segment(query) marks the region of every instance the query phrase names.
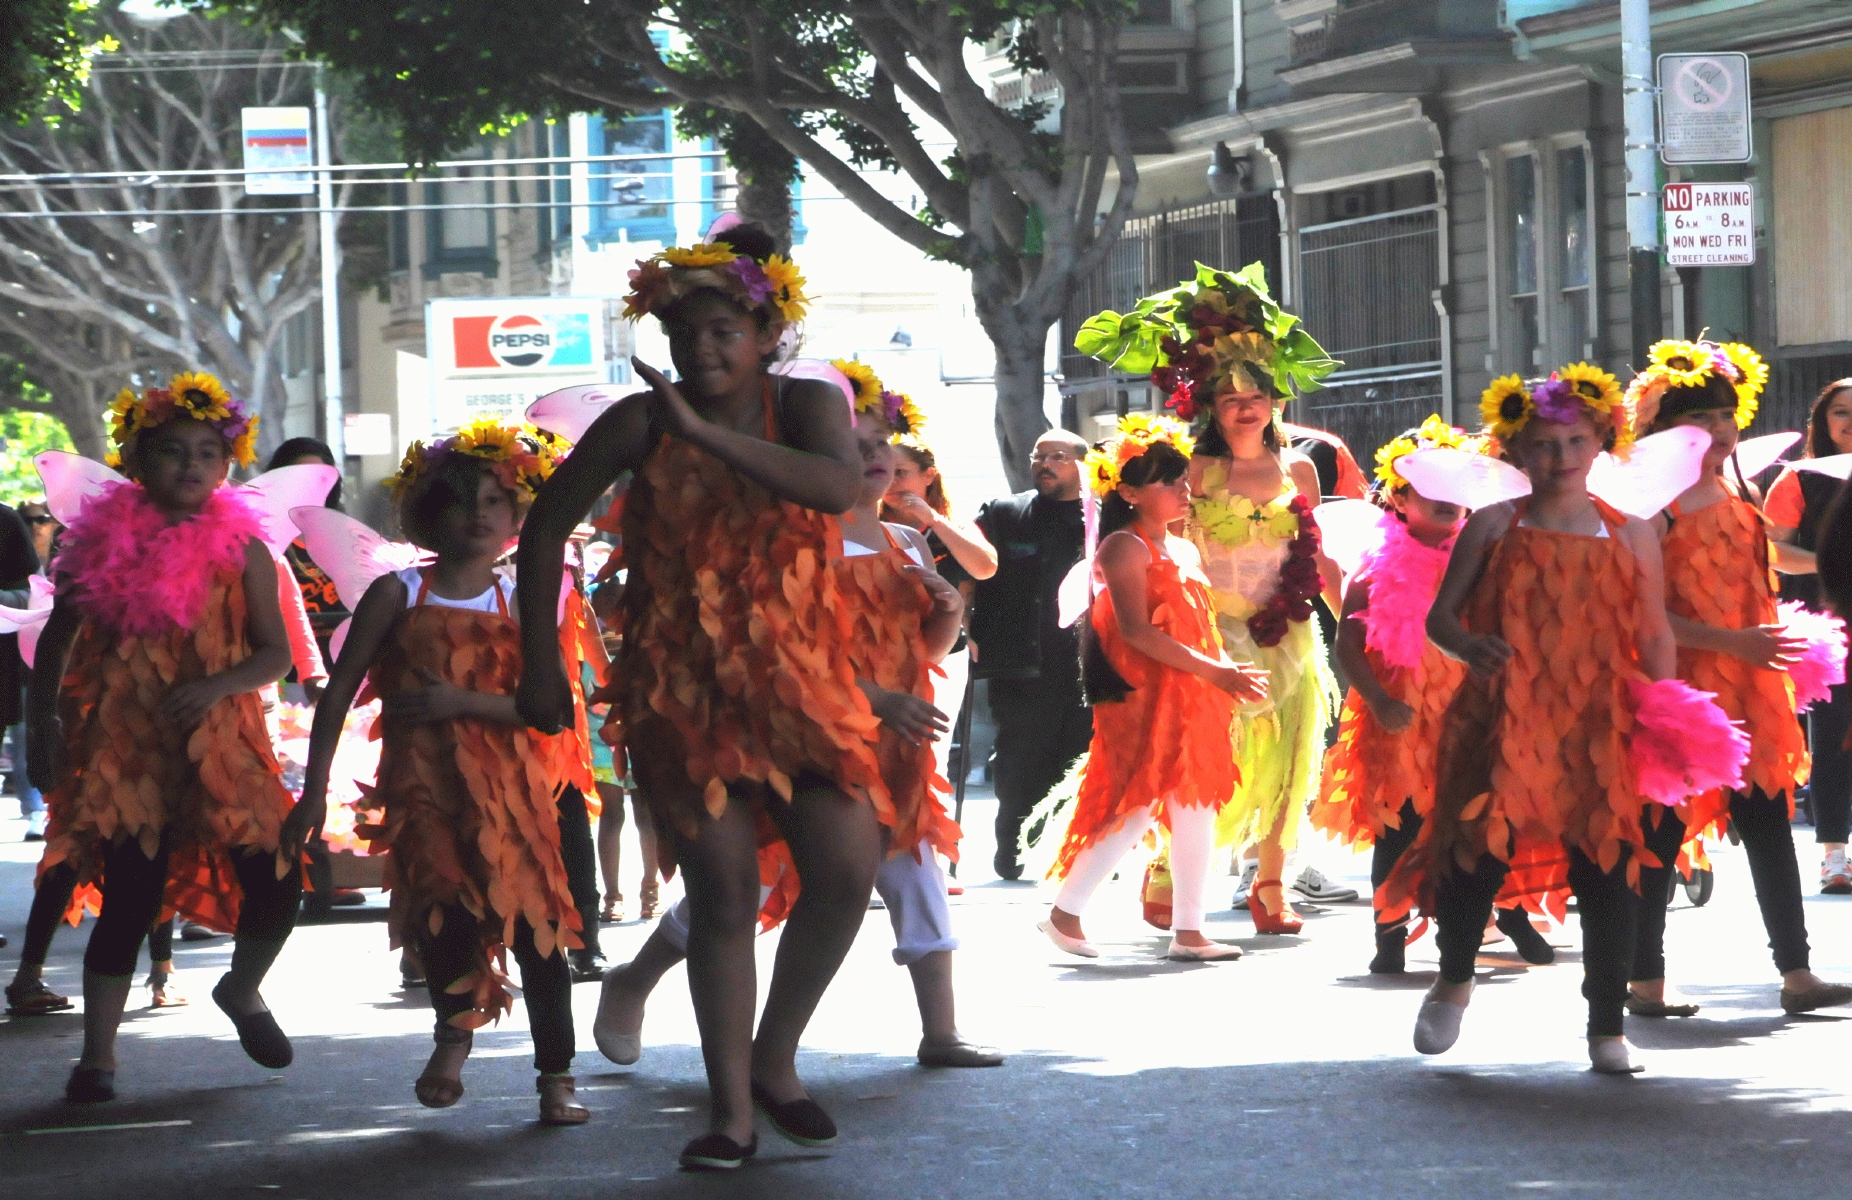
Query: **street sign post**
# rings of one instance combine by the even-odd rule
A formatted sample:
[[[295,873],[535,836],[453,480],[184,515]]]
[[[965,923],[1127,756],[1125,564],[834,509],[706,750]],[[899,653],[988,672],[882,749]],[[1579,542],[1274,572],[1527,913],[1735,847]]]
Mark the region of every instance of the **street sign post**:
[[[313,195],[317,187],[310,169],[314,165],[310,142],[311,121],[308,107],[276,107],[272,108],[243,108],[242,113],[244,168],[264,172],[245,176],[245,190],[252,195]],[[284,173],[278,169],[302,167],[300,172]]]
[[[1755,249],[1753,184],[1745,183],[1671,183],[1664,188],[1663,199],[1667,264],[1676,267],[1725,266],[1746,266],[1754,264]]]
[[[1748,55],[1738,52],[1661,54],[1657,60],[1660,126],[1661,160],[1668,165],[1749,162],[1753,155]]]

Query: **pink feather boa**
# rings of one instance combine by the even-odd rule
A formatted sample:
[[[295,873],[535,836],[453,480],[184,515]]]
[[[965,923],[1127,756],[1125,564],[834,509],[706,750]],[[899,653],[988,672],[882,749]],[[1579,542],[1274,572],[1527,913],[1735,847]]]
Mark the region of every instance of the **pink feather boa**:
[[[74,585],[73,600],[86,617],[130,636],[153,636],[176,627],[190,629],[195,625],[216,578],[226,569],[242,567],[250,540],[262,537],[261,520],[232,488],[220,487],[195,517],[170,525],[138,483],[112,483],[87,503],[62,538],[55,574]]]
[[[1369,581],[1370,604],[1353,615],[1365,623],[1367,648],[1376,651],[1387,666],[1411,670],[1420,667],[1427,645],[1425,623],[1445,571],[1454,539],[1450,538],[1438,547],[1428,547],[1409,534],[1405,523],[1391,512],[1382,517],[1383,539],[1379,546],[1370,552],[1358,574]]]
[[[1830,698],[1830,687],[1844,683],[1846,678],[1847,644],[1845,625],[1839,618],[1811,610],[1797,602],[1790,601],[1778,605],[1779,621],[1790,635],[1806,638],[1808,644],[1798,661],[1787,668],[1796,690],[1796,709],[1804,709],[1817,702]]]
[[[1636,707],[1634,728],[1629,742],[1629,757],[1641,798],[1672,806],[1716,788],[1740,789],[1744,786],[1743,768],[1749,758],[1749,736],[1714,703],[1714,694],[1699,691],[1678,679],[1653,682],[1629,680],[1629,690]]]

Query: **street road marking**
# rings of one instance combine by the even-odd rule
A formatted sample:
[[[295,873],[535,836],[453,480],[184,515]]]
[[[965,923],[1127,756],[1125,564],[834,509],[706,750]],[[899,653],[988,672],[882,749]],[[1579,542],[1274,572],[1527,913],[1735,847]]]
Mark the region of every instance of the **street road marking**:
[[[115,1131],[139,1129],[166,1128],[189,1126],[193,1123],[190,1119],[159,1121],[34,1129],[23,1131],[28,1136],[90,1132]]]

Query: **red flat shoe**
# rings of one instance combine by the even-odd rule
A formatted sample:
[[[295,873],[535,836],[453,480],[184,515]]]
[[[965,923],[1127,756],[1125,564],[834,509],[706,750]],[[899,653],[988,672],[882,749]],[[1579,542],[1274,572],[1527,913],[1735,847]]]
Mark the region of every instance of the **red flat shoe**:
[[[1257,934],[1298,934],[1303,928],[1303,921],[1284,899],[1283,890],[1281,891],[1282,911],[1276,915],[1269,912],[1259,898],[1259,894],[1265,887],[1284,888],[1280,879],[1258,881],[1251,887],[1248,903]]]

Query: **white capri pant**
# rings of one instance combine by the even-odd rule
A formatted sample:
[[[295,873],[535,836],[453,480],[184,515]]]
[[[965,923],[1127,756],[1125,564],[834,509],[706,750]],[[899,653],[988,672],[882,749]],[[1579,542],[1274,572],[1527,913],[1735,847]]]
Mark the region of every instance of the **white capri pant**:
[[[1216,808],[1208,806],[1170,807],[1170,867],[1172,875],[1172,930],[1201,931],[1204,915],[1204,895],[1209,862],[1212,852]],[[1153,825],[1152,808],[1129,815],[1122,827],[1077,854],[1056,898],[1055,907],[1079,917],[1097,888],[1108,879],[1123,857]]]

